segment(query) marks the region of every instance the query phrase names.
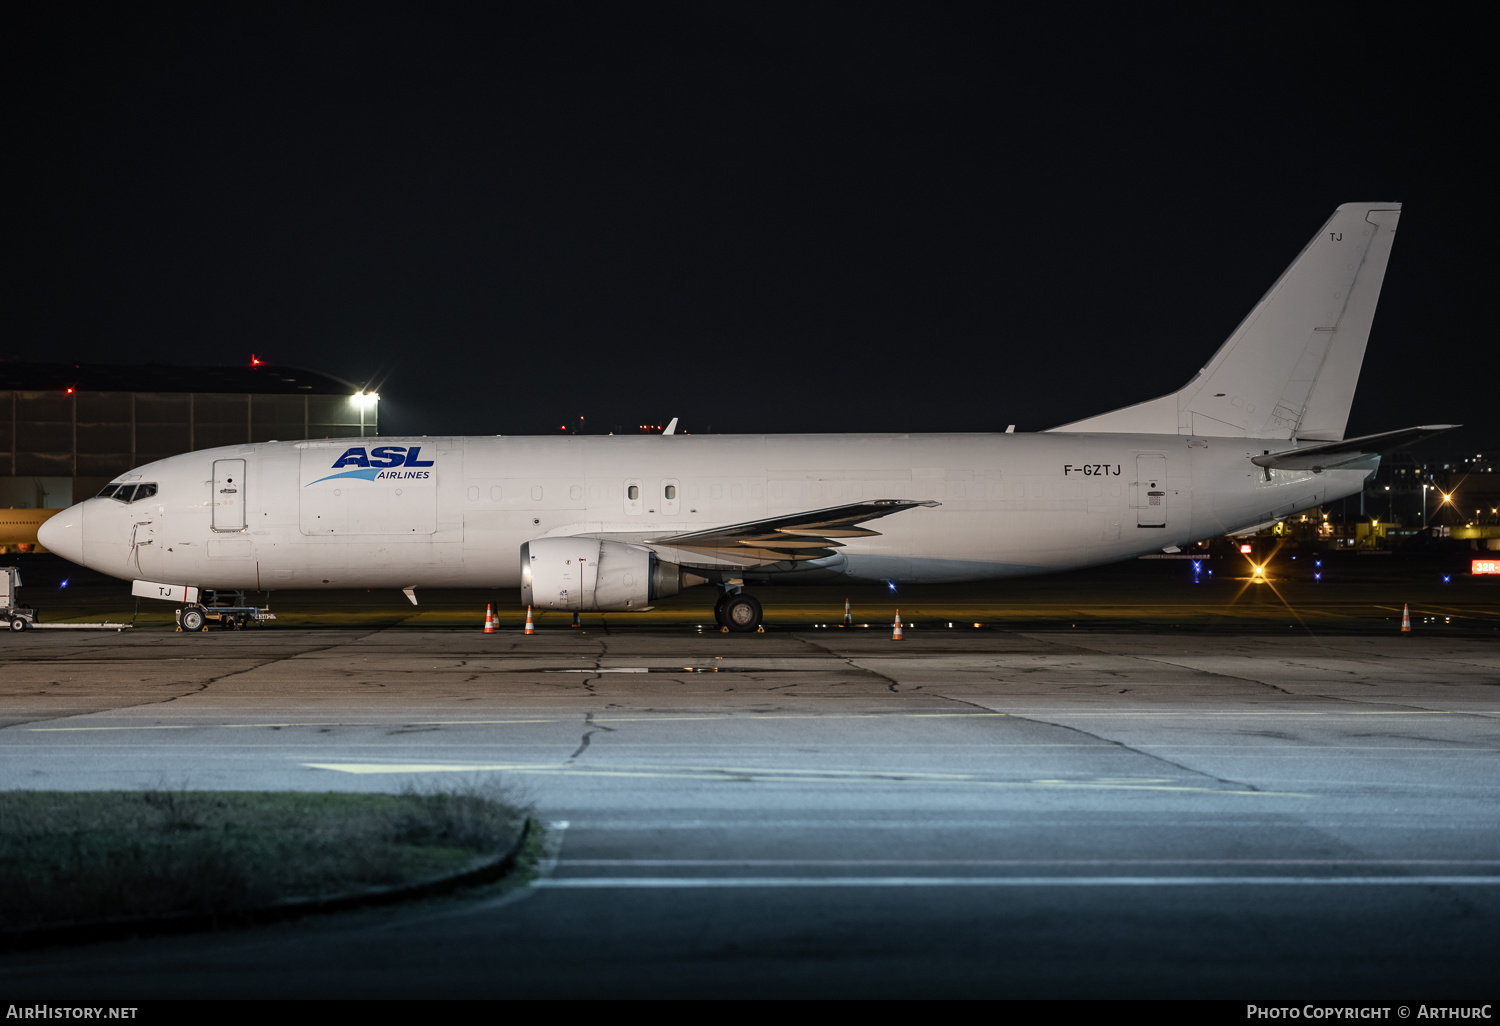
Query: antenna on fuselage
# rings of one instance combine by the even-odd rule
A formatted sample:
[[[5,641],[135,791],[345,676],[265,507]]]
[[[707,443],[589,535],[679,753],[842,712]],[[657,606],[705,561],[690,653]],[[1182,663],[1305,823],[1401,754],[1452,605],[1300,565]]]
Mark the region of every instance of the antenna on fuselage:
[[[673,417],[662,432],[663,435],[674,435],[678,421],[678,417]]]

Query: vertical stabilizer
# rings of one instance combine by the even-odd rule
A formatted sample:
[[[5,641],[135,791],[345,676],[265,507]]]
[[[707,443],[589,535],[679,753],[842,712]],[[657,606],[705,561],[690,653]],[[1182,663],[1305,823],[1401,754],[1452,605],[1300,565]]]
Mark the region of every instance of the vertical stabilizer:
[[[1400,213],[1400,203],[1350,203],[1341,205],[1196,377],[1177,393],[1050,429],[1055,431],[1342,440]]]

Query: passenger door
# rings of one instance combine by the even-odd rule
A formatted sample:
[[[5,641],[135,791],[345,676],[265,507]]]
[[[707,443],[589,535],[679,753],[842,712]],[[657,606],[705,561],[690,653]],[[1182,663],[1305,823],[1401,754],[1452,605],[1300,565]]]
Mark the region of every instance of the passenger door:
[[[1137,508],[1138,528],[1165,528],[1167,524],[1167,458],[1162,454],[1142,454],[1137,456],[1137,478],[1133,505]]]
[[[216,532],[227,532],[242,531],[246,529],[245,482],[245,459],[228,459],[213,461],[213,494],[211,502],[211,527]]]

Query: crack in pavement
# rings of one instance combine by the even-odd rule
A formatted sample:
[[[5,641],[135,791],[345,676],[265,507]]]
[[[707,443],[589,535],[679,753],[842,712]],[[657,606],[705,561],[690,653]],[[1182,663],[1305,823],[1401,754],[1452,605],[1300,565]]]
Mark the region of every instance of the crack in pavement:
[[[585,716],[585,725],[589,727],[582,736],[579,746],[568,758],[567,762],[572,762],[584,753],[590,745],[593,734],[600,732],[616,732],[616,728],[607,727],[599,724],[595,724],[593,719],[594,713],[589,711]]]
[[[202,694],[211,686],[240,674],[249,673],[282,662],[360,642],[381,632],[377,630],[352,639],[306,649],[262,660],[246,667],[205,679],[195,686],[189,686],[187,682],[179,682],[178,686],[188,686],[190,689],[163,699],[147,699],[141,701],[107,705],[91,709],[70,711],[60,715],[45,716],[21,722],[29,723],[68,719],[110,711],[141,708],[153,705],[165,705],[182,698]],[[18,723],[0,723],[0,730],[22,724]],[[187,657],[194,659],[207,658],[203,656]]]
[[[844,664],[851,669],[874,676],[886,682],[889,691],[893,694],[900,694],[898,681],[881,672],[859,664],[855,657],[839,655],[820,643],[802,635],[794,635],[795,639],[803,643],[816,648]]]
[[[1213,780],[1222,784],[1253,791],[1259,791],[1257,786],[1220,777],[1214,774],[1193,768],[1151,752],[1147,752],[1115,739],[1103,736],[1084,729],[1031,716],[1012,712],[1005,712],[1007,718],[1043,725],[1065,730],[1091,738],[1105,745],[1123,750],[1169,766],[1197,777]],[[970,701],[934,691],[930,693],[947,701],[992,713],[1003,711]]]
[[[593,734],[600,732],[615,732],[615,728],[607,727],[593,723],[594,712],[590,711],[585,714],[585,724],[588,729],[583,733],[578,747],[566,760],[571,763],[578,758],[589,748]],[[608,641],[604,638],[599,638],[599,652],[595,655],[593,668],[596,672],[601,669],[603,660],[608,654]],[[593,685],[602,678],[602,674],[596,673],[581,682],[586,691],[592,696],[598,697]]]

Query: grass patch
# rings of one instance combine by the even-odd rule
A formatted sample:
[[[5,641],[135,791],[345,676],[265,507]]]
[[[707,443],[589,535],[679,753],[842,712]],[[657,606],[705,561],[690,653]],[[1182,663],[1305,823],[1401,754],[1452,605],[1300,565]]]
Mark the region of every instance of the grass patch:
[[[409,788],[399,794],[375,794],[161,790],[129,792],[0,792],[0,930],[18,932],[69,924],[179,915],[234,915],[297,900],[324,900],[378,888],[408,886],[459,872],[509,851],[519,836],[528,811],[496,782],[477,781],[444,791]]]

